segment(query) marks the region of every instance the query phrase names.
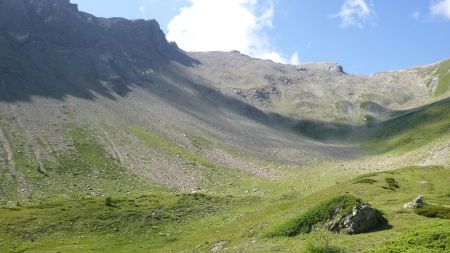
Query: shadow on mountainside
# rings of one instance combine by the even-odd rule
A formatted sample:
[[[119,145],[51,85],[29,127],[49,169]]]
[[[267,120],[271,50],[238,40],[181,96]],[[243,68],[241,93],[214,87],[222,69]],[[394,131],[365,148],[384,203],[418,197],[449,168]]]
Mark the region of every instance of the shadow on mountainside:
[[[376,122],[370,122],[370,124],[357,126],[345,124],[329,123],[318,121],[308,121],[300,120],[295,126],[295,130],[304,135],[316,140],[324,142],[331,140],[345,140],[349,139],[372,153],[379,154],[397,150],[406,152],[414,150],[430,143],[450,133],[450,97],[438,101],[412,109],[404,111],[396,111],[395,117],[384,121]]]
[[[346,153],[346,157],[358,155],[361,152],[355,152],[357,148],[351,145],[339,145],[339,150],[337,150],[335,145],[339,140],[335,139],[327,144],[327,139],[316,140],[306,132],[295,131],[295,126],[301,122],[308,122],[326,125],[333,125],[330,123],[301,120],[276,113],[264,111],[235,97],[231,97],[208,85],[206,80],[192,80],[185,68],[173,68],[167,69],[162,73],[163,78],[156,80],[145,87],[147,91],[157,96],[167,103],[188,115],[195,118],[200,122],[217,127],[219,122],[223,121],[227,122],[234,121],[248,120],[256,122],[262,125],[291,135],[293,141],[297,140],[306,148],[324,153],[324,149],[330,149],[326,153],[332,156],[341,157]],[[219,125],[219,128],[226,132],[229,131],[239,131],[239,129],[226,129],[226,126]],[[286,147],[290,147],[290,143],[282,143]],[[312,139],[313,141],[305,141],[305,137]],[[322,141],[324,145],[317,143]],[[292,146],[292,148],[298,148],[298,146]],[[296,139],[296,135],[301,138]],[[170,80],[166,79],[170,76]]]
[[[294,118],[275,113],[266,112],[239,99],[225,95],[208,85],[208,81],[193,75],[186,69],[202,63],[187,55],[174,44],[167,41],[157,22],[153,20],[128,20],[120,18],[98,18],[80,11],[68,1],[52,0],[3,0],[0,4],[0,102],[30,101],[33,96],[45,97],[61,100],[68,96],[72,96],[92,100],[99,95],[113,100],[120,96],[125,96],[136,86],[141,87],[182,111],[208,124],[216,117],[232,119],[230,113],[250,119],[272,128],[293,132],[324,143],[337,141],[368,142],[381,147],[378,152],[385,152],[408,143],[415,142],[421,145],[435,139],[442,133],[448,133],[450,128],[449,114],[450,102],[448,98],[444,100],[409,111],[385,122],[373,122],[370,127],[365,125],[357,126]],[[367,110],[384,111],[378,104],[366,104]],[[395,142],[388,142],[399,137]]]
[[[174,44],[167,41],[156,20],[128,20],[121,18],[100,18],[78,11],[77,7],[68,1],[52,0],[5,0],[0,2],[0,101],[12,102],[17,101],[29,101],[32,96],[48,97],[60,100],[69,95],[86,99],[93,99],[98,95],[114,99],[114,93],[124,97],[133,85],[141,85],[147,83],[153,72],[163,69],[172,61],[187,66],[198,64],[196,60],[188,56]]]
[[[308,137],[319,141],[326,142],[330,140],[351,140],[372,153],[379,154],[396,150],[403,151],[411,151],[428,144],[437,139],[450,134],[450,96],[441,100],[432,103],[408,110],[402,111],[396,111],[395,117],[384,121],[376,122],[370,122],[370,124],[357,126],[353,125],[338,123],[331,123],[318,121],[304,120],[299,120],[293,128],[300,133]]]
[[[69,49],[60,56],[59,53],[49,52],[44,55],[26,46],[17,43],[0,31],[0,101],[12,102],[17,101],[29,101],[32,96],[48,97],[60,100],[69,95],[86,99],[93,99],[98,95],[114,99],[114,95],[125,96],[130,90],[132,85],[142,85],[150,81],[152,72],[165,68],[171,62],[176,62],[190,67],[197,62],[175,47],[161,53],[157,52],[145,58],[130,58],[112,53],[96,53],[94,49],[87,48],[79,49]],[[110,57],[106,60],[95,61],[103,57]]]

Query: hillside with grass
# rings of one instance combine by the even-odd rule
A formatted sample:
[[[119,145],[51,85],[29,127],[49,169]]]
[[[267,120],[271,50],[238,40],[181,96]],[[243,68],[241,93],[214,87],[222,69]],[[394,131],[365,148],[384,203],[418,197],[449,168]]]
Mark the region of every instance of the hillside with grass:
[[[425,203],[450,210],[448,178],[450,169],[442,167],[409,167],[388,172],[372,173],[359,176],[349,181],[341,181],[328,186],[322,184],[322,189],[306,195],[293,185],[290,194],[274,191],[262,197],[252,196],[239,197],[198,194],[177,194],[154,191],[150,194],[113,195],[109,203],[106,197],[56,200],[44,203],[30,203],[8,209],[2,209],[1,233],[0,250],[8,252],[45,252],[49,251],[76,252],[87,250],[99,252],[121,252],[128,250],[139,252],[169,251],[206,252],[216,247],[220,248],[225,252],[259,252],[286,251],[303,252],[308,248],[319,247],[325,239],[330,248],[338,248],[344,252],[390,252],[444,252],[449,249],[449,223],[448,217],[428,217],[417,214],[412,210],[404,209],[403,205],[420,193],[424,196]],[[279,229],[280,225],[299,215],[309,215],[320,201],[328,201],[327,205],[338,202],[328,200],[343,194],[355,195],[377,207],[389,223],[371,232],[353,235],[317,231],[292,237],[275,237],[267,235]],[[387,178],[393,178],[399,185],[392,187]],[[405,243],[413,237],[416,244]],[[273,190],[282,186],[273,186]],[[310,181],[314,181],[311,175]]]
[[[450,71],[449,73],[450,65],[450,60],[446,60],[441,63],[435,68],[434,73],[437,77],[435,77],[437,81],[437,85],[434,92],[434,97],[438,97],[442,96],[447,95],[450,90]]]
[[[247,56],[238,52],[186,52],[169,42],[155,20],[129,20],[121,18],[100,18],[81,11],[69,1],[51,0],[6,0],[0,3],[0,252],[366,252],[444,252],[449,250],[450,166],[450,139],[449,60],[403,70],[379,73],[369,76],[348,74],[338,63],[280,64]],[[358,230],[350,220],[365,224],[367,213],[377,218],[370,228]],[[421,194],[425,203],[420,209],[408,209],[403,206]]]
[[[442,100],[403,112],[399,112],[397,116],[381,123],[376,126],[373,134],[365,144],[366,147],[377,152],[405,152],[413,150],[430,143],[439,138],[444,138],[450,134],[450,99],[447,98]]]

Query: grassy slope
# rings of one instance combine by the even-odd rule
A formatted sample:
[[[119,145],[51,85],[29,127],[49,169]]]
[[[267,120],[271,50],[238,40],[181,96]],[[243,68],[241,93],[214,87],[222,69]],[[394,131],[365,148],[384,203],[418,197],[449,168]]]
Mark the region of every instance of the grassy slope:
[[[117,160],[107,153],[103,147],[96,142],[94,133],[87,129],[73,124],[66,124],[65,131],[66,137],[71,140],[73,149],[58,153],[53,150],[52,159],[43,162],[41,166],[37,164],[24,139],[19,127],[3,122],[3,129],[6,130],[12,146],[15,169],[23,175],[26,199],[18,197],[13,188],[17,186],[17,182],[9,180],[4,177],[0,178],[1,185],[10,188],[7,200],[21,202],[32,202],[48,200],[52,200],[56,198],[79,197],[90,195],[100,195],[116,193],[141,192],[156,190],[162,190],[162,188],[129,173]],[[44,140],[40,140],[40,145],[45,146]]]
[[[239,205],[247,205],[259,200],[255,198],[212,197],[200,194],[178,194],[155,193],[146,195],[133,195],[118,197],[113,197],[113,207],[105,205],[105,197],[95,197],[46,203],[6,210],[1,210],[1,235],[0,250],[16,252],[28,251],[39,252],[47,252],[50,248],[64,252],[77,252],[89,250],[109,252],[113,251],[120,252],[131,246],[131,242],[141,240],[147,242],[142,245],[141,251],[149,251],[162,247],[167,243],[178,241],[177,236],[169,234],[167,230],[171,228],[181,227],[192,220],[204,218],[226,211],[231,207]]]
[[[376,152],[386,152],[390,151],[401,152],[405,152],[413,150],[428,144],[437,139],[447,136],[450,132],[450,98],[442,100],[397,117],[393,119],[383,122],[375,128],[375,132],[369,139],[363,143],[363,147]]]
[[[443,62],[437,67],[436,73],[439,77],[439,82],[434,93],[434,97],[438,97],[444,95],[449,91],[450,87],[450,71],[449,73],[450,67],[450,60],[448,60]]]
[[[389,120],[378,123],[371,123],[371,125],[357,127],[344,124],[342,124],[308,121],[300,121],[294,128],[298,133],[319,141],[326,141],[338,139],[350,140],[361,145],[364,149],[372,151],[374,153],[384,153],[388,152],[403,153],[411,151],[431,143],[437,139],[450,137],[450,98],[447,98],[409,111]]]
[[[411,211],[402,209],[403,204],[409,201],[420,193],[427,197],[426,201],[433,203],[446,205],[450,205],[450,200],[448,196],[450,188],[446,183],[450,173],[448,169],[437,167],[413,167],[390,172],[377,173],[359,177],[354,180],[331,187],[323,191],[309,196],[296,205],[286,207],[282,214],[284,216],[281,220],[285,221],[297,216],[315,205],[319,202],[340,194],[349,193],[369,202],[373,206],[379,209],[383,212],[392,228],[385,230],[364,234],[349,236],[345,235],[333,236],[334,244],[343,246],[349,252],[362,252],[382,244],[387,240],[394,238],[406,229],[421,224],[426,224],[434,220],[419,217]],[[292,239],[281,239],[266,244],[265,248],[274,247],[281,247],[287,249],[295,249],[301,252],[305,249],[305,245],[314,235],[302,235]],[[384,178],[395,178],[399,183],[400,188],[396,190],[386,189],[388,185]],[[364,178],[370,178],[375,181],[371,184],[359,183],[356,182]],[[275,228],[284,222],[279,222],[271,227]],[[280,217],[272,217],[273,220],[280,220]],[[274,215],[280,215],[280,213],[274,212]],[[354,244],[356,240],[359,244]],[[283,247],[279,244],[284,244]]]
[[[286,251],[302,252],[315,237],[315,233],[289,238],[267,238],[265,234],[289,219],[298,215],[319,202],[344,193],[349,193],[368,201],[382,211],[392,227],[391,229],[357,235],[330,235],[333,244],[340,245],[349,252],[360,252],[382,245],[387,241],[400,236],[402,232],[417,225],[430,226],[439,220],[416,215],[413,211],[401,209],[403,205],[420,193],[424,195],[426,202],[449,206],[450,187],[447,183],[450,176],[450,170],[440,167],[413,167],[394,171],[367,175],[300,198],[283,198],[273,195],[262,198],[225,196],[221,197],[193,194],[184,195],[163,193],[113,196],[116,207],[105,206],[104,198],[96,197],[47,203],[13,209],[0,209],[0,252],[15,252],[25,250],[29,252],[45,252],[59,250],[63,252],[76,252],[90,250],[97,252],[120,252],[126,250],[136,252],[204,252],[209,251],[217,241],[227,241],[225,248],[229,251],[261,252]],[[400,184],[398,189],[388,189],[385,178],[393,178]],[[357,182],[365,178],[373,179],[370,184]],[[450,221],[442,221],[447,225]]]
[[[450,251],[450,222],[447,220],[433,222],[410,229],[397,238],[389,242],[384,246],[378,248],[370,252],[375,253],[394,253],[398,252],[415,253],[438,253]]]

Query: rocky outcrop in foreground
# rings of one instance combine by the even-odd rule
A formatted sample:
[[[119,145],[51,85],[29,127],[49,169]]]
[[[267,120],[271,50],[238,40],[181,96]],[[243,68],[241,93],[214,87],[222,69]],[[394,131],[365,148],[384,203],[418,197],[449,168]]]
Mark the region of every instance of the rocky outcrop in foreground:
[[[387,220],[383,217],[381,212],[362,200],[351,195],[341,195],[322,202],[295,218],[286,222],[269,233],[268,236],[272,237],[279,236],[288,236],[290,237],[309,233],[313,231],[326,230],[338,233],[356,234],[377,229],[380,226],[387,224]]]
[[[372,230],[378,225],[383,222],[383,219],[380,212],[372,207],[367,203],[362,202],[355,205],[351,213],[341,216],[340,210],[336,210],[336,214],[334,218],[325,223],[325,228],[330,231],[341,233],[355,234]]]

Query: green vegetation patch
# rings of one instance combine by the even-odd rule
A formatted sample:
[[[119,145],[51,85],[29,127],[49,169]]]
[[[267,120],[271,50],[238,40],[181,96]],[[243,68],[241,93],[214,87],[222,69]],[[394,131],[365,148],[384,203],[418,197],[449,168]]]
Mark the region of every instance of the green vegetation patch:
[[[416,213],[416,214],[431,218],[435,218],[450,219],[450,208],[444,206],[438,205],[426,205],[421,208],[418,208],[413,211]]]
[[[374,177],[380,174],[378,173],[367,173],[369,174],[365,174],[357,176],[354,180],[358,180],[371,177]]]
[[[197,135],[193,135],[193,134],[191,135],[187,135],[187,138],[191,141],[192,145],[199,149],[206,149],[210,147],[212,143],[208,140],[204,138]]]
[[[339,247],[334,245],[320,244],[309,244],[306,249],[306,252],[309,253],[346,253],[344,252],[346,251]]]
[[[320,203],[308,210],[304,213],[292,219],[278,227],[268,234],[269,237],[284,236],[292,237],[297,235],[302,234],[310,233],[315,225],[323,223],[330,219],[332,219],[335,214],[336,210],[342,210],[340,215],[344,216],[352,212],[354,206],[355,206],[363,201],[351,195],[341,195],[343,196],[338,196]]]
[[[439,222],[435,222],[415,227],[401,234],[399,238],[387,243],[387,245],[370,252],[372,253],[396,253],[400,252],[415,253],[435,253],[450,252],[450,222],[446,221],[441,221]]]
[[[295,131],[310,138],[318,140],[335,139],[343,139],[349,136],[352,132],[352,126],[344,124],[335,123],[319,122],[305,120],[297,123],[294,128]]]
[[[202,218],[206,218],[232,209],[237,206],[254,204],[258,199],[254,197],[237,198],[233,197],[220,197],[201,194],[177,194],[156,193],[143,195],[86,198],[44,203],[12,209],[0,209],[0,252],[26,252],[40,249],[45,252],[67,251],[60,249],[71,245],[88,244],[93,252],[117,252],[116,245],[122,243],[129,244],[130,240],[144,240],[154,247],[160,247],[177,238],[169,234],[167,230],[180,227]],[[72,252],[85,252],[85,248],[81,247],[76,250],[72,247]],[[89,238],[96,238],[92,243]],[[147,252],[154,252],[150,248]],[[109,251],[106,247],[112,247]]]
[[[414,150],[430,143],[435,140],[450,135],[450,97],[432,104],[427,105],[399,116],[393,119],[381,123],[377,125],[372,135],[361,145],[366,149],[378,153],[395,152],[399,153],[404,152],[408,152]]]
[[[361,178],[363,179],[359,179],[354,182],[354,184],[373,184],[377,182],[377,180],[370,178]]]
[[[123,170],[117,161],[106,152],[104,148],[97,143],[90,136],[89,131],[81,127],[67,123],[66,128],[66,134],[72,139],[74,148],[76,152],[67,152],[59,156],[57,164],[53,169],[56,173],[63,174],[69,173],[76,176],[81,175],[85,176],[91,173],[97,173],[103,177],[115,178],[117,172]]]
[[[387,188],[386,186],[384,187],[383,188],[391,190],[395,190],[400,188],[398,181],[396,179],[392,178],[388,177],[390,178],[385,178],[385,182],[387,183]]]
[[[449,73],[450,67],[450,60],[448,60],[440,64],[436,72],[439,76],[439,82],[435,91],[434,96],[435,97],[437,97],[445,94],[449,91],[450,85],[450,71]]]
[[[14,208],[0,208],[0,252],[106,252],[110,253],[127,252],[210,252],[218,242],[227,241],[222,251],[243,252],[331,252],[339,252],[336,246],[341,247],[348,252],[363,252],[379,247],[384,247],[387,240],[392,240],[405,231],[419,225],[426,229],[431,228],[438,222],[448,222],[448,220],[432,219],[417,215],[413,212],[402,208],[404,204],[420,193],[424,196],[427,202],[438,205],[449,206],[449,185],[445,179],[450,176],[450,170],[436,165],[425,167],[410,167],[388,172],[382,172],[363,175],[357,179],[372,178],[377,181],[377,187],[361,184],[354,184],[355,180],[343,182],[313,193],[302,190],[307,185],[325,184],[324,179],[320,182],[311,180],[317,178],[316,174],[302,175],[288,178],[295,183],[287,186],[291,181],[282,181],[276,193],[267,192],[259,197],[247,197],[207,195],[203,194],[178,194],[174,192],[163,192],[145,193],[133,190],[131,194],[104,192],[103,196],[63,199],[65,200],[51,199],[31,206],[26,203]],[[328,245],[315,238],[321,233],[313,232],[293,238],[276,237],[268,239],[267,234],[275,228],[267,224],[283,224],[291,218],[307,212],[319,203],[327,202],[334,195],[347,192],[369,202],[382,210],[392,228],[354,235],[326,233],[330,239]],[[401,190],[388,192],[380,187],[386,177],[393,177],[400,182]],[[440,237],[439,233],[446,230],[444,226],[437,226],[434,239],[432,233],[428,238],[436,245],[448,237]],[[301,197],[288,197],[282,201],[276,201],[283,193],[301,193]],[[406,248],[412,253],[427,247],[426,241],[423,248],[414,246]],[[106,206],[105,199],[111,195],[113,207]],[[391,252],[409,252],[397,249],[395,244],[388,244],[393,247]],[[447,252],[438,248],[438,250],[421,252]],[[418,237],[412,236],[407,239],[412,240]],[[336,182],[334,178],[329,182]],[[406,239],[402,243],[408,243]]]
[[[114,202],[111,196],[109,196],[105,198],[105,205],[111,207],[115,206],[114,205]]]
[[[324,232],[319,232],[318,235],[309,242],[306,248],[306,252],[309,253],[345,253],[344,249],[333,244],[331,239],[328,233]]]
[[[438,85],[434,94],[435,98],[436,97],[446,94],[449,90],[450,86],[450,75],[449,73],[440,78]]]
[[[34,202],[56,198],[95,196],[117,194],[131,192],[147,192],[153,190],[163,190],[163,187],[158,186],[149,181],[144,178],[135,176],[123,167],[118,160],[111,156],[96,140],[96,134],[92,131],[74,124],[67,124],[65,127],[65,136],[72,141],[71,149],[51,153],[51,158],[46,161],[42,161],[41,165],[26,155],[31,152],[25,152],[24,147],[26,147],[26,142],[18,144],[19,148],[14,157],[16,163],[21,170],[25,172],[26,180],[26,184],[30,189],[27,193],[29,196],[29,201]]]

